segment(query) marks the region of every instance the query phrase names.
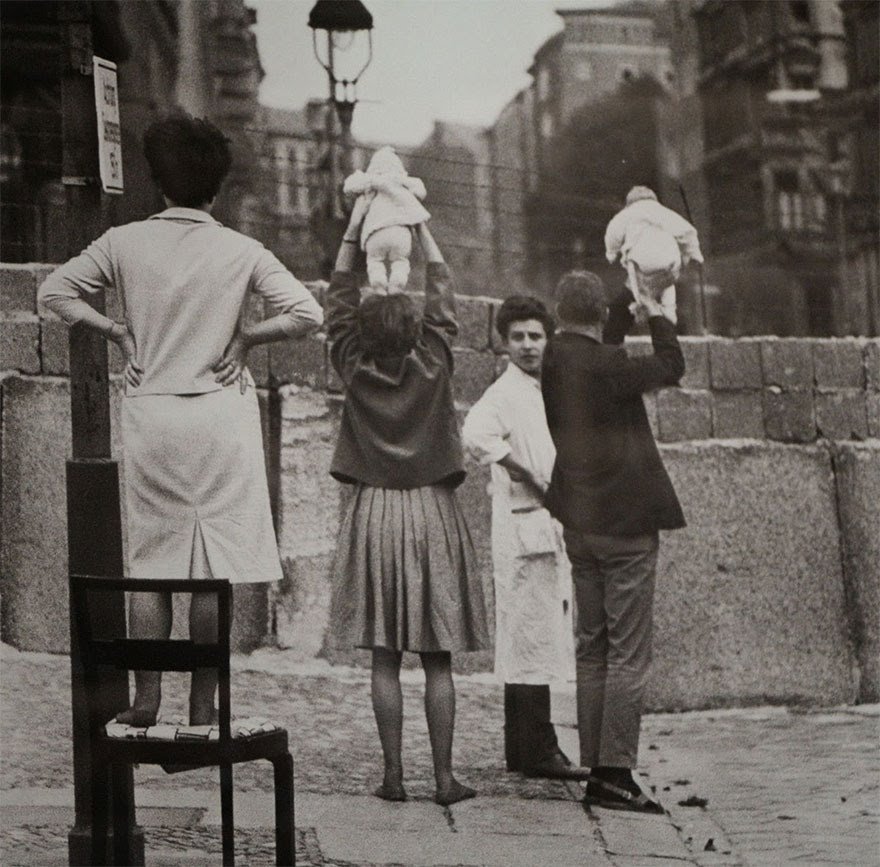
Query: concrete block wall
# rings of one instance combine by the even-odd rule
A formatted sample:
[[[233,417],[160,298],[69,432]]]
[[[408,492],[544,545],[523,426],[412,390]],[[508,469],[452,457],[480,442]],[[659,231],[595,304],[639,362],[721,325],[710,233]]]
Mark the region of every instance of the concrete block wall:
[[[663,535],[658,575],[654,673],[649,695],[650,707],[671,709],[787,701],[823,704],[880,698],[878,601],[880,577],[880,340],[852,340],[683,338],[687,370],[680,387],[644,396],[649,416],[688,518],[688,529]],[[64,460],[69,449],[69,369],[66,327],[35,307],[34,294],[46,266],[1,266],[0,271],[0,412],[2,416],[2,637],[18,646],[62,652],[66,649],[65,573]],[[341,385],[331,369],[323,335],[299,342],[263,347],[249,359],[261,390],[267,460],[285,579],[276,587],[258,585],[236,596],[235,641],[240,650],[273,642],[305,658],[323,654],[330,624],[330,565],[346,491],[328,473],[341,407]],[[461,331],[455,349],[457,402],[462,415],[505,364],[493,326],[497,299],[460,298]],[[487,469],[471,465],[460,495],[476,544],[488,599],[492,600]],[[460,669],[489,668],[490,653],[457,659]],[[650,352],[649,340],[637,337],[626,344],[633,355]],[[322,285],[309,287],[322,299]]]

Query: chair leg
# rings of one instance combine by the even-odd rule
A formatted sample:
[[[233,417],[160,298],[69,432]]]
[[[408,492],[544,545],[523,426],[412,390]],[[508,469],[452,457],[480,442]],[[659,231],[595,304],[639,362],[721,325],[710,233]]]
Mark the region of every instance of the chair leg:
[[[93,752],[92,765],[91,792],[91,862],[95,865],[107,865],[109,803],[109,769],[105,763],[97,758]]]
[[[126,795],[127,779],[126,764],[114,763],[111,768],[113,799],[113,848],[115,865],[128,865],[132,864],[130,830],[133,821],[128,808],[129,801]]]
[[[295,830],[294,797],[293,759],[289,752],[272,760],[274,775],[276,840],[276,864],[280,867],[288,867],[295,864]]]
[[[234,825],[233,802],[233,776],[231,763],[222,763],[220,767],[221,793],[222,855],[222,861],[223,867],[232,867],[234,863]]]

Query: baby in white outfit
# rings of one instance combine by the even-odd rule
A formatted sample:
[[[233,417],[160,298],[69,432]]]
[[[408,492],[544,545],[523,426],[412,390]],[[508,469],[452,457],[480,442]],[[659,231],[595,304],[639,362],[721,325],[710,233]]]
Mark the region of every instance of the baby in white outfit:
[[[404,292],[409,277],[412,240],[412,227],[429,219],[430,215],[421,203],[427,194],[424,183],[418,178],[408,175],[400,159],[392,148],[386,146],[379,149],[373,156],[366,171],[356,171],[345,180],[343,190],[346,195],[357,197],[354,205],[353,222],[359,222],[355,215],[363,217],[360,244],[366,253],[368,278],[373,292]]]
[[[627,285],[637,299],[641,294],[659,300],[665,316],[673,322],[677,323],[675,282],[679,278],[682,267],[691,261],[703,263],[697,232],[693,225],[674,211],[660,204],[654,192],[646,186],[635,186],[627,194],[625,207],[612,218],[607,227],[605,237],[606,256],[609,262],[620,260],[628,275]]]

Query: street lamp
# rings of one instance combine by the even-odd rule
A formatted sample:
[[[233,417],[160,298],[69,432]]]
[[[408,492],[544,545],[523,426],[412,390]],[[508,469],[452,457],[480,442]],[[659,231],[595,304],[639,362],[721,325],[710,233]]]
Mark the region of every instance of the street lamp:
[[[329,169],[328,224],[317,230],[325,253],[324,272],[330,271],[335,248],[341,238],[344,227],[345,214],[341,201],[340,168],[344,176],[351,172],[351,126],[353,113],[357,98],[356,90],[358,81],[372,59],[372,15],[360,0],[317,0],[309,13],[308,26],[313,30],[313,47],[316,58],[327,73],[329,84],[329,102],[334,106],[340,127],[339,142],[342,148],[337,148],[337,137],[333,111],[327,110],[325,122]],[[366,52],[363,48],[362,32],[366,34]],[[325,35],[319,39],[319,31]]]
[[[330,86],[330,100],[334,105],[344,133],[350,128],[354,107],[357,101],[356,90],[358,81],[372,59],[372,35],[373,19],[371,14],[360,0],[318,0],[310,11],[308,25],[313,31],[313,47],[316,58],[327,72]],[[358,35],[364,31],[367,36],[367,50],[365,60],[360,46],[364,43]],[[318,31],[325,34],[323,51],[319,44]]]

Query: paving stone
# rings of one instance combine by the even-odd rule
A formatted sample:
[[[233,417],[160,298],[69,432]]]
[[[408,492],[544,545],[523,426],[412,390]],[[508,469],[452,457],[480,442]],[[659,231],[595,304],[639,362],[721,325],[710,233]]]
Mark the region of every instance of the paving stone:
[[[608,853],[614,856],[652,856],[658,858],[674,858],[689,859],[689,853],[676,831],[664,816],[628,814],[594,808]]]
[[[712,395],[712,436],[717,439],[736,439],[740,438],[761,439],[765,437],[762,396],[760,392],[750,391],[714,391]]]
[[[709,363],[712,387],[716,389],[731,390],[758,389],[762,388],[761,351],[760,341],[747,339],[733,340],[718,340],[709,341]]]
[[[778,386],[785,389],[809,389],[813,387],[814,379],[812,343],[807,340],[799,338],[795,339],[762,339],[760,344],[764,386]]]
[[[593,827],[579,800],[518,801],[505,798],[478,798],[454,806],[452,811],[456,832],[510,834],[583,836],[589,838],[593,837]]]
[[[816,385],[819,388],[863,388],[865,383],[865,373],[861,347],[858,341],[851,339],[831,339],[812,342]]]
[[[864,440],[868,435],[868,423],[864,389],[839,389],[832,392],[820,392],[815,394],[816,427],[820,436],[834,440]]]

